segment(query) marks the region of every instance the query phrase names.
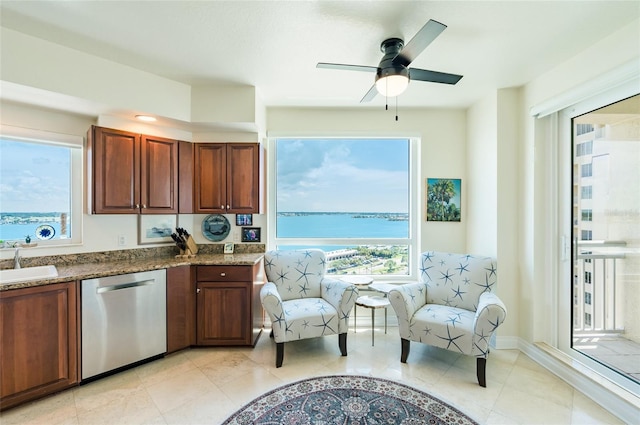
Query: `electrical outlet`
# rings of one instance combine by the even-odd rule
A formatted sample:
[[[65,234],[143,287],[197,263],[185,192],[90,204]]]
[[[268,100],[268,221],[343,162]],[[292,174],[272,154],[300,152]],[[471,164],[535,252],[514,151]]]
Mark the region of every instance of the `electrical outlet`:
[[[125,235],[118,235],[118,246],[125,246],[126,244],[126,239]]]

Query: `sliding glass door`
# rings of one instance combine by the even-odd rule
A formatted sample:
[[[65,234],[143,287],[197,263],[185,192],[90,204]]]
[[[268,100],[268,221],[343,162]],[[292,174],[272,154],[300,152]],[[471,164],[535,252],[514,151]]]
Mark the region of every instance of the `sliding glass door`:
[[[636,95],[572,118],[572,171],[571,234],[573,243],[571,275],[572,301],[572,326],[571,347],[622,376],[639,383],[640,379],[640,95]]]

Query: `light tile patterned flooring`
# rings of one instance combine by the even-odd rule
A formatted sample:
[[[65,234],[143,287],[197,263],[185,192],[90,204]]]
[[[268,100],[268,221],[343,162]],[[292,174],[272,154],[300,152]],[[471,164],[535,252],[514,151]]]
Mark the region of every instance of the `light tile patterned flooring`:
[[[240,407],[261,394],[284,384],[313,376],[336,374],[370,375],[402,382],[429,393],[451,404],[483,424],[621,424],[617,418],[517,350],[493,350],[487,363],[487,388],[478,387],[475,372],[475,359],[412,342],[408,364],[399,362],[400,344],[396,327],[391,323],[385,336],[382,319],[376,325],[375,346],[371,346],[370,315],[358,311],[358,331],[348,333],[348,357],[340,357],[336,335],[286,344],[283,368],[275,368],[275,345],[265,330],[255,348],[200,348],[188,349],[103,379],[3,412],[0,416],[1,425],[27,424],[218,424]]]

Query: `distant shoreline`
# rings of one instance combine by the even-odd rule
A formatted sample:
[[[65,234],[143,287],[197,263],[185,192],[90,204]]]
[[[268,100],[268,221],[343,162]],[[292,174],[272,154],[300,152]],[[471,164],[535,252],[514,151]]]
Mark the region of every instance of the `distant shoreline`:
[[[32,224],[33,223],[59,223],[61,220],[61,215],[65,213],[59,212],[49,212],[45,213],[29,212],[14,212],[12,213],[4,212],[0,214],[0,225]],[[70,213],[67,213],[67,217]]]

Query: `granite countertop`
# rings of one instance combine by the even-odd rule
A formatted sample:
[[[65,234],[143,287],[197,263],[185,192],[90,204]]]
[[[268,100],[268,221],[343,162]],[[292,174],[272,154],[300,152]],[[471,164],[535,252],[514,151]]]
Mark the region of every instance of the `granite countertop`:
[[[150,257],[138,257],[118,259],[113,261],[80,262],[69,264],[55,264],[59,275],[55,278],[17,282],[5,284],[0,284],[0,291],[46,285],[56,283],[131,273],[175,267],[186,265],[254,265],[263,258],[263,253],[238,253],[230,254],[204,253],[188,258],[166,255]]]

